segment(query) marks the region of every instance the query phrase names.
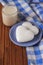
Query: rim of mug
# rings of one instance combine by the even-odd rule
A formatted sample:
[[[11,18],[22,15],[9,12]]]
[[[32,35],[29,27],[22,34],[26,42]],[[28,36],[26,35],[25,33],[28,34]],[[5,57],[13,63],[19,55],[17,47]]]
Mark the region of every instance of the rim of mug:
[[[6,4],[2,9],[2,13],[4,13],[4,14],[9,16],[12,15],[17,14],[18,13],[18,9],[17,8],[15,12],[11,14],[7,14],[4,12],[4,8],[7,6],[15,6],[13,7],[18,8],[14,5],[10,4]]]

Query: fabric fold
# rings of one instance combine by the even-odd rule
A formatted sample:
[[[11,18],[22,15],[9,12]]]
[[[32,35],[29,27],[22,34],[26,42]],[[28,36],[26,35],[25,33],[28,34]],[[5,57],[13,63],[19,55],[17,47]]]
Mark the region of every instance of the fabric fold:
[[[43,9],[42,5],[38,4],[31,4],[31,6],[32,8],[39,17],[43,23]]]

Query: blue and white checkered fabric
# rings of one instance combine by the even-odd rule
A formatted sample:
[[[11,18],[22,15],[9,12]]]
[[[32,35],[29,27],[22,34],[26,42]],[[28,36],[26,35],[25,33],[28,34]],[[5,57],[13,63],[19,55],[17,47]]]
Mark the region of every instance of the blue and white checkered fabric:
[[[31,16],[32,17],[36,16],[36,15],[30,7],[24,0],[22,1],[23,0],[19,1],[21,0],[18,0],[14,1],[16,6],[17,6],[20,12],[26,17]]]
[[[16,6],[20,12],[23,16],[23,18],[20,14],[20,17],[24,19],[24,18],[28,21],[36,23],[42,30],[43,28],[43,24],[40,22],[43,21],[43,4],[31,4],[33,5],[29,4],[27,3],[29,3],[33,0],[29,1],[31,0],[27,1],[29,0],[2,0],[2,4],[4,4],[8,3],[16,5]],[[26,49],[28,61],[28,65],[43,65],[43,40],[41,40],[39,44],[38,42],[38,44],[31,47],[27,47]],[[34,0],[36,2],[41,1],[43,0]],[[30,5],[31,5],[31,6],[30,7]],[[31,9],[31,7],[32,7],[32,8]],[[38,13],[37,14],[37,12],[38,12]],[[37,15],[38,15],[38,16],[37,17]]]
[[[25,2],[30,3],[32,1],[30,0],[25,0]]]
[[[43,8],[41,4],[31,4],[31,5],[33,9],[40,18],[42,22],[43,20]]]
[[[30,65],[43,65],[43,39],[42,39],[39,44],[40,45],[36,45],[32,47],[27,47],[26,49],[27,53],[28,63]]]
[[[32,2],[36,3],[43,2],[43,0],[33,0]]]

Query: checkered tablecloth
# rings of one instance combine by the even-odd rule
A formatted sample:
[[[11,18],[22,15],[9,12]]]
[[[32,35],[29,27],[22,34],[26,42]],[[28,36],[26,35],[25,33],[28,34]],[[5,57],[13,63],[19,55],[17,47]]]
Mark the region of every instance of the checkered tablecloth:
[[[25,20],[34,22],[35,23],[43,30],[43,3],[39,3],[39,2],[43,2],[43,0],[2,0],[0,1],[4,6],[8,3],[15,5],[18,9],[21,14],[20,13],[21,18],[20,16],[21,20],[24,20],[25,17]],[[36,45],[30,47],[26,47],[27,58],[28,60],[28,65],[43,65],[43,39],[41,39],[41,41]]]
[[[38,3],[43,2],[43,0],[32,0],[33,3]]]

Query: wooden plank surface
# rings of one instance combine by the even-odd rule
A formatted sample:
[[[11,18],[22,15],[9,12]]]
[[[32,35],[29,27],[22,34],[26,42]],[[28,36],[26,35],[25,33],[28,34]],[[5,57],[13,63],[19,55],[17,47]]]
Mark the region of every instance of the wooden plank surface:
[[[4,53],[4,25],[2,25],[2,17],[1,13],[2,9],[1,10],[2,6],[0,6],[0,65],[3,65],[3,59],[4,55],[3,57]],[[2,28],[3,28],[3,29],[2,30]],[[2,34],[2,32],[3,32],[3,33]]]
[[[27,65],[27,60],[26,53],[26,49],[22,47],[17,46],[10,41],[9,36],[9,31],[10,27],[7,27],[3,25],[2,20],[2,5],[0,3],[0,65]]]

